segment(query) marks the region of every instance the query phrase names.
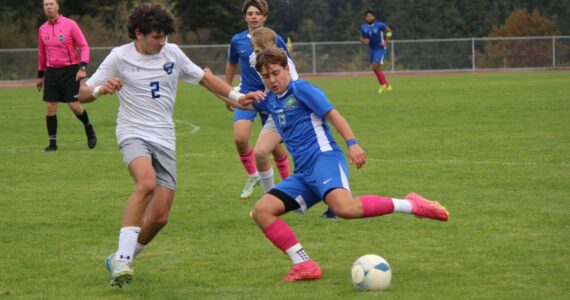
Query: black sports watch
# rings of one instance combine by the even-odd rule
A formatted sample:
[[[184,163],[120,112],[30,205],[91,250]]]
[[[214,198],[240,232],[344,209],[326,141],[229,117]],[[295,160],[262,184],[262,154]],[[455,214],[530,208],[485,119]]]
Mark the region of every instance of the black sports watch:
[[[78,68],[82,71],[86,71],[86,65],[88,65],[82,62],[81,64],[80,62],[80,67]]]

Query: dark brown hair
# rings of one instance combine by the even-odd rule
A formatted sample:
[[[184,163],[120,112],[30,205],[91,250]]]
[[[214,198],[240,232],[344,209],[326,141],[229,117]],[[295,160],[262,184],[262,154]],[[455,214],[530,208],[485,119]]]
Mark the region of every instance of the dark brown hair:
[[[272,64],[280,65],[284,68],[288,66],[288,57],[285,51],[282,49],[274,47],[270,47],[261,51],[257,56],[256,59],[255,69],[260,73],[263,67],[267,67]]]
[[[154,31],[168,35],[175,31],[173,15],[165,8],[159,4],[144,3],[138,5],[133,8],[129,16],[127,25],[129,38],[136,39],[135,29],[138,29],[144,36]]]
[[[364,15],[366,16],[366,15],[370,14],[374,16],[375,16],[375,12],[371,9],[367,9],[369,10],[366,10]]]
[[[247,9],[251,6],[253,6],[260,10],[260,11],[263,15],[267,16],[269,9],[268,3],[264,0],[245,0],[243,3],[242,9],[242,13],[245,15],[247,11]]]

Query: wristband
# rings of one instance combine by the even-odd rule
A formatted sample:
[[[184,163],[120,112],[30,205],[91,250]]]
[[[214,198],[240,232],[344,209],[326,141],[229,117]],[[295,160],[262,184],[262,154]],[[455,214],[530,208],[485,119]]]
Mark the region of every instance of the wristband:
[[[392,32],[391,31],[386,33],[386,37],[390,38],[392,36]]]
[[[350,139],[346,141],[346,142],[347,147],[351,147],[350,146],[358,144],[356,140],[354,139]]]
[[[237,91],[233,90],[227,95],[229,96],[227,97],[236,102],[239,102],[239,99],[245,95]]]
[[[99,97],[101,95],[101,91],[100,91],[102,87],[100,84],[99,86],[95,87],[92,93],[91,92],[91,96],[95,98],[95,99]]]
[[[45,71],[43,70],[39,70],[37,74],[37,78],[43,78],[45,74]]]

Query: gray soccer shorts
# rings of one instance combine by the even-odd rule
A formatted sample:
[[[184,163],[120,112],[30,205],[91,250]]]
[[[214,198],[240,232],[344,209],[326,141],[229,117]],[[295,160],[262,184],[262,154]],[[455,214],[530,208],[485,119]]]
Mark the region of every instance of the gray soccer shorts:
[[[156,180],[156,184],[175,191],[176,189],[176,151],[167,148],[156,143],[151,142],[136,138],[130,138],[125,140],[119,145],[123,158],[123,160],[127,166],[137,157],[146,157],[150,159],[155,172]]]
[[[265,129],[273,131],[277,133],[279,133],[274,122],[274,121],[271,116],[269,116],[264,124],[262,129]]]

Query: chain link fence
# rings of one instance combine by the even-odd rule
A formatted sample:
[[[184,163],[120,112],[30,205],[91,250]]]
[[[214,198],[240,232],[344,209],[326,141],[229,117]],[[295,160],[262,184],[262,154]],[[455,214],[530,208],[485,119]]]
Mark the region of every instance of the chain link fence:
[[[570,69],[570,36],[548,36],[544,37],[476,38],[409,40],[392,40],[384,60],[384,70],[394,73],[409,72],[498,70],[537,69]],[[369,71],[369,54],[368,47],[357,42],[315,42],[311,43],[294,43],[292,53],[298,72],[302,74],[349,74]],[[35,78],[37,71],[37,49],[0,49],[0,81],[30,80]],[[210,68],[216,74],[224,74],[227,59],[228,45],[181,45],[182,49],[198,66]],[[91,62],[88,67],[88,74],[92,74],[113,47],[91,47]]]

